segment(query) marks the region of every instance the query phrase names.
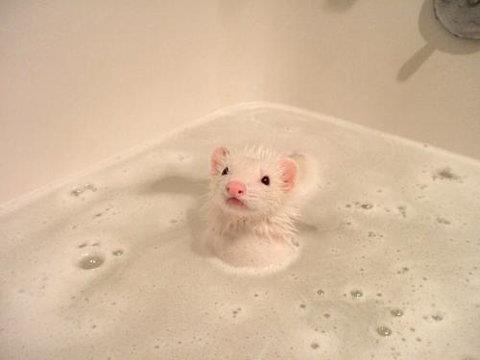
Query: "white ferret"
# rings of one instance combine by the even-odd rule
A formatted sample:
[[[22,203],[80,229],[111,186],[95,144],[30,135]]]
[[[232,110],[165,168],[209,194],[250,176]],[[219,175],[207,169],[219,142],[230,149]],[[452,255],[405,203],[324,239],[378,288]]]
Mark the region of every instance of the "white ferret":
[[[296,237],[296,222],[300,214],[299,209],[300,201],[308,192],[314,183],[313,161],[304,154],[279,154],[269,149],[258,147],[246,148],[239,150],[230,150],[224,147],[219,147],[212,153],[211,162],[210,196],[207,206],[207,240],[214,255],[230,265],[237,267],[262,267],[282,264],[294,258],[299,246]]]

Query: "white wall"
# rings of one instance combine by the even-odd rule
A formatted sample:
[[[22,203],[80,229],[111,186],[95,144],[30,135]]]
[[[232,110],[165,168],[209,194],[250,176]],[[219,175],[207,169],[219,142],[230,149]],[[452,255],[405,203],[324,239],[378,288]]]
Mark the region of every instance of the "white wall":
[[[7,200],[59,178],[79,171],[132,146],[154,138],[166,131],[220,107],[236,103],[257,100],[275,101],[307,108],[436,145],[480,159],[480,43],[462,41],[447,34],[433,19],[431,1],[337,0],[300,0],[240,1],[236,0],[180,1],[23,1],[5,0],[0,3],[0,201]]]

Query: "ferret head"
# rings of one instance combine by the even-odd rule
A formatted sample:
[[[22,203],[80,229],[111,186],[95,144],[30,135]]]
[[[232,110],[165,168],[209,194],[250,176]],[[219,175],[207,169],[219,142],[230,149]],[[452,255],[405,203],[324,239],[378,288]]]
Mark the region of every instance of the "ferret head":
[[[241,151],[230,151],[224,147],[220,147],[214,150],[211,159],[211,190],[212,200],[223,210],[233,215],[244,216],[255,216],[270,215],[279,209],[285,204],[296,184],[298,173],[298,167],[295,160],[287,156],[282,156],[265,149],[245,149]]]

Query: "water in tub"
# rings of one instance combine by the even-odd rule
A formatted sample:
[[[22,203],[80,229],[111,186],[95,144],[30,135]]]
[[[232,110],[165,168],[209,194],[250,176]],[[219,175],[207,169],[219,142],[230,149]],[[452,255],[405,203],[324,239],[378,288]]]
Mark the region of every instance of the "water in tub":
[[[117,159],[88,174],[3,205],[0,211],[0,359],[409,359],[437,359],[460,360],[480,359],[480,163],[424,145],[361,128],[335,119],[287,107],[258,104],[254,106],[240,106],[217,113],[154,144]],[[306,204],[299,228],[300,252],[288,266],[267,270],[242,271],[194,249],[193,243],[204,225],[199,216],[208,186],[211,152],[217,145],[241,145],[247,143],[269,144],[280,149],[301,148],[316,158],[319,178]]]

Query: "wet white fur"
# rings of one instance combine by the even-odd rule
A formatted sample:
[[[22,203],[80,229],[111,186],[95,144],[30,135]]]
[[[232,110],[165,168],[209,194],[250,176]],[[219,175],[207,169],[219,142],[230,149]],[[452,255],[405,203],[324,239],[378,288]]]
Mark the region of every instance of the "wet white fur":
[[[282,252],[281,247],[287,247],[294,250],[297,245],[295,224],[300,214],[299,208],[302,200],[311,188],[314,181],[313,161],[305,155],[295,153],[291,154],[280,154],[264,147],[249,147],[238,150],[230,149],[228,153],[217,165],[216,174],[211,175],[209,198],[207,204],[207,235],[211,240],[213,252],[230,252],[229,258],[236,258],[235,249],[241,249],[249,252],[248,256],[257,256],[256,251],[268,251],[269,247],[275,252],[273,248]],[[225,201],[228,196],[225,189],[226,185],[229,180],[237,180],[243,182],[246,186],[246,193],[241,199],[249,209],[240,209],[227,205]],[[281,159],[287,157],[293,159],[297,165],[297,172],[295,184],[292,189],[286,190],[282,177]],[[236,265],[245,265],[244,262],[258,265],[263,261],[247,260],[243,259]],[[270,185],[266,185],[261,182],[262,176],[270,176]],[[262,250],[248,249],[251,243],[254,247],[260,245]],[[229,170],[228,175],[221,175],[222,171],[227,166]],[[237,254],[240,259],[244,254]]]

